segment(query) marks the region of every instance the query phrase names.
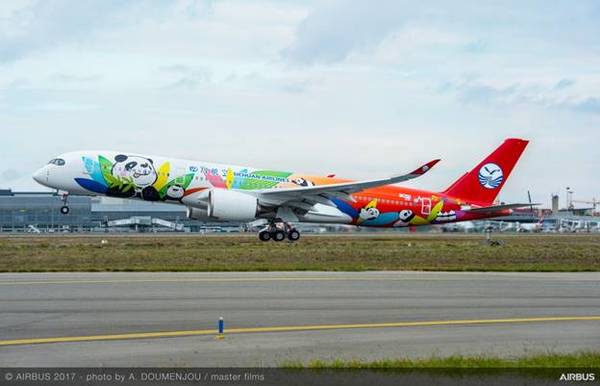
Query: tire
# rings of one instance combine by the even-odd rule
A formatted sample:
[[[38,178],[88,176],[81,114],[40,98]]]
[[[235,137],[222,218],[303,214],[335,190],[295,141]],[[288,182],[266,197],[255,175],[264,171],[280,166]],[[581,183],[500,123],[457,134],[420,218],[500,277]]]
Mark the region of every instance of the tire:
[[[70,208],[67,206],[62,206],[60,209],[60,213],[64,215],[68,214],[70,212]]]
[[[271,234],[267,231],[262,231],[260,232],[259,232],[258,236],[261,241],[266,242],[272,239]]]
[[[300,232],[295,229],[292,229],[288,234],[287,236],[290,241],[295,241],[299,240],[300,236]]]
[[[279,242],[279,241],[283,241],[286,237],[285,232],[281,230],[276,230],[272,235],[273,240]]]

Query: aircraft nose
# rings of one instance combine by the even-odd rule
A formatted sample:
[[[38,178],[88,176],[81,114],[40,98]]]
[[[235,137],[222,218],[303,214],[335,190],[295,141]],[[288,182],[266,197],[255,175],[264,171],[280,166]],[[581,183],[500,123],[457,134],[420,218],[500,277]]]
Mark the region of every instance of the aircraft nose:
[[[32,176],[35,181],[43,185],[47,185],[48,179],[47,167],[43,167],[39,169]]]

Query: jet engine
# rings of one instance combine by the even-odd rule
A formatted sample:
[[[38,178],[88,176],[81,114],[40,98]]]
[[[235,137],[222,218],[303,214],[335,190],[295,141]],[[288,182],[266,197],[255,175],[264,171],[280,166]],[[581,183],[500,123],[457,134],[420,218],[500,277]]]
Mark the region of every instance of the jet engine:
[[[259,210],[258,199],[254,196],[236,191],[221,189],[214,189],[210,191],[209,198],[208,215],[213,218],[223,221],[250,221],[256,219]]]
[[[187,207],[187,218],[195,220],[207,221],[210,220],[207,209],[204,209],[192,207]]]
[[[211,219],[223,221],[251,221],[256,219],[259,211],[258,199],[254,196],[236,191],[223,189],[213,189],[209,192],[207,209],[195,208],[188,208],[188,217],[193,219],[204,220],[209,220]]]

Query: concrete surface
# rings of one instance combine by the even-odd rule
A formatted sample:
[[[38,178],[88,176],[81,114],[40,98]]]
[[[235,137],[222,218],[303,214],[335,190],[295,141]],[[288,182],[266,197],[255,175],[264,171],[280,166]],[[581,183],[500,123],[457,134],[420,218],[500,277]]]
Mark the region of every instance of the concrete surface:
[[[65,337],[214,329],[220,316],[224,317],[227,328],[388,323],[392,322],[509,319],[515,318],[600,316],[600,273],[526,273],[318,272],[289,272],[285,273],[86,273],[0,274],[0,366],[273,366],[289,360],[332,359],[371,359],[458,354],[490,354],[513,356],[536,352],[566,352],[600,349],[600,320],[543,321],[397,327],[227,334],[224,340],[216,340],[212,334],[162,338],[2,345],[5,341],[29,338]]]

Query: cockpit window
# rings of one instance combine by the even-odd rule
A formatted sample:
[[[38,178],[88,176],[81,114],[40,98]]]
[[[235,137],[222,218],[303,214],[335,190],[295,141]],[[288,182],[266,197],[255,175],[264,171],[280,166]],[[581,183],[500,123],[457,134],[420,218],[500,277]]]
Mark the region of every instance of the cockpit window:
[[[47,164],[52,164],[58,166],[64,166],[65,164],[65,160],[60,158],[55,158],[57,159],[53,159]]]

